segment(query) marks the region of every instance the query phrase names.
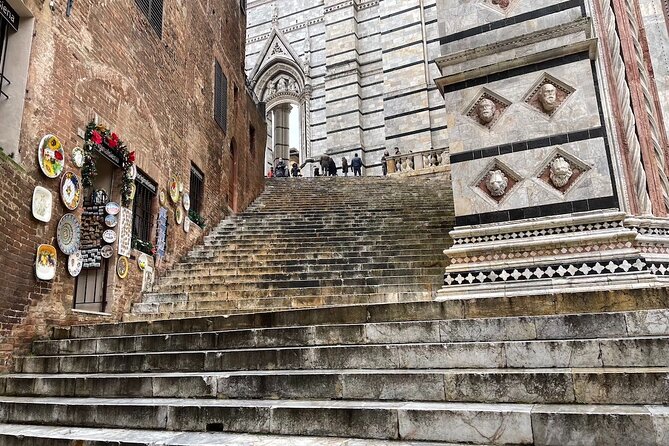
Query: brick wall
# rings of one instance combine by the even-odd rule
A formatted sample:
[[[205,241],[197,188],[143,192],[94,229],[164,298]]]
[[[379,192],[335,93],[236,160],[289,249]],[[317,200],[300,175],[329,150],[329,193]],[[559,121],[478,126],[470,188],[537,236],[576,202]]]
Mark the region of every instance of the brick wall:
[[[158,274],[181,257],[213,226],[228,214],[236,193],[235,210],[243,210],[263,189],[263,156],[266,128],[253,100],[246,94],[243,70],[245,19],[236,1],[219,0],[165,1],[163,35],[160,39],[132,0],[99,1],[77,0],[70,18],[65,16],[65,2],[56,2],[55,12],[42,0],[23,0],[36,19],[20,145],[20,165],[3,157],[0,168],[11,193],[0,193],[0,239],[3,243],[0,256],[0,268],[7,273],[0,278],[0,346],[5,354],[26,345],[26,340],[45,333],[48,324],[72,324],[104,319],[118,320],[140,294],[141,274],[132,258],[130,276],[124,281],[109,273],[108,317],[72,312],[75,281],[66,272],[67,257],[59,252],[58,274],[53,282],[38,282],[34,275],[35,250],[40,243],[56,244],[56,226],[65,209],[60,203],[58,192],[59,179],[50,180],[41,174],[37,165],[37,147],[41,138],[48,133],[56,134],[64,145],[67,160],[73,148],[82,144],[79,134],[93,117],[113,129],[136,154],[138,167],[162,188],[166,188],[170,178],[176,175],[188,188],[191,162],[205,174],[205,195],[202,213],[208,223],[204,231],[196,227],[188,235],[172,221],[168,238],[168,256],[156,266]],[[226,133],[213,120],[214,60],[220,63],[228,80],[228,128]],[[44,224],[32,219],[30,208],[32,191],[37,184],[46,187],[54,193],[54,213],[50,223]],[[232,161],[231,144],[236,147],[237,181],[231,189]],[[249,148],[249,126],[256,128],[255,148]],[[121,199],[117,181],[111,197],[116,201]],[[157,215],[157,198],[153,205]],[[69,163],[68,168],[80,173]],[[155,236],[155,221],[151,233]]]

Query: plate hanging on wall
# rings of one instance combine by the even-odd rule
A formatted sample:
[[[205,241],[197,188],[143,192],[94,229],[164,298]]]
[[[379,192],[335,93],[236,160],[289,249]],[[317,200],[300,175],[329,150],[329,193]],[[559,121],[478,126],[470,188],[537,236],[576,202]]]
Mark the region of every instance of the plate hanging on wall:
[[[178,203],[179,197],[178,183],[176,179],[177,178],[172,178],[169,184],[169,192],[170,198],[174,204]]]
[[[43,137],[38,148],[38,160],[40,168],[44,174],[49,178],[57,178],[63,171],[65,164],[65,154],[61,143],[55,135],[50,134]]]
[[[190,229],[190,225],[191,221],[190,218],[186,217],[185,217],[183,226],[184,232],[188,233]]]
[[[72,157],[71,155],[73,165],[78,168],[82,168],[84,164],[84,160],[85,158],[84,154],[83,149],[79,147],[75,147],[72,151]]]
[[[181,207],[177,207],[175,210],[175,219],[176,221],[179,225],[183,223],[184,215],[183,211]]]
[[[82,192],[81,187],[81,182],[78,176],[74,172],[68,171],[63,176],[61,180],[60,191],[61,189],[61,199],[63,203],[68,210],[72,211],[78,208],[81,201]]]
[[[118,220],[116,216],[110,214],[105,217],[105,225],[110,228],[113,228],[117,226]]]
[[[80,273],[82,269],[83,265],[83,257],[81,252],[79,250],[68,256],[68,270],[69,274],[73,277],[77,277]]]
[[[191,203],[189,194],[184,194],[182,199],[182,203],[185,211],[187,212],[191,209],[190,208]]]
[[[51,192],[47,189],[40,186],[36,186],[33,193],[32,204],[32,213],[35,219],[44,222],[49,222],[51,218],[53,203],[53,197]]]
[[[119,204],[115,202],[110,202],[106,204],[105,209],[106,213],[110,215],[115,215],[119,214],[120,210],[121,209]]]
[[[147,254],[143,253],[137,258],[138,267],[142,270],[144,270],[147,266],[149,262],[149,260]]]
[[[103,232],[103,241],[106,243],[111,244],[115,242],[117,238],[116,232],[112,229],[108,229]]]
[[[60,249],[65,255],[70,255],[79,250],[81,234],[81,225],[77,218],[72,214],[65,214],[60,220],[57,229],[57,241]]]
[[[159,194],[159,204],[162,206],[164,206],[166,201],[166,193],[164,189],[162,188],[161,187]]]
[[[56,249],[53,245],[43,244],[38,247],[35,268],[37,279],[48,281],[53,280],[56,274],[57,260],[57,254]]]
[[[117,260],[116,269],[117,274],[121,279],[125,279],[127,277],[129,270],[129,265],[128,258],[124,256],[122,256]]]
[[[114,252],[114,251],[111,245],[106,245],[101,248],[100,253],[103,258],[108,259],[112,257]]]

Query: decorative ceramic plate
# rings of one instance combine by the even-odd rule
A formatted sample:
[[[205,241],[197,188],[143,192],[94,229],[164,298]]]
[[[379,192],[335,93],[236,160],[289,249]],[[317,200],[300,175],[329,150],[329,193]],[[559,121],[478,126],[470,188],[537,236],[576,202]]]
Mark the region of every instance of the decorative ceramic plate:
[[[57,240],[60,250],[67,255],[71,255],[79,249],[81,234],[81,226],[79,220],[72,214],[65,214],[60,220],[57,229]]]
[[[184,185],[183,182],[179,181],[178,184],[178,189],[179,193],[182,193],[184,189]]]
[[[182,203],[185,211],[188,212],[190,209],[190,203],[191,205],[189,194],[184,194],[182,199]]]
[[[68,171],[63,176],[61,180],[61,198],[63,203],[68,210],[74,210],[78,208],[81,201],[82,192],[80,179],[75,173]]]
[[[84,160],[85,158],[84,154],[83,149],[79,147],[75,147],[72,151],[72,162],[74,166],[78,168],[82,168],[84,164]]]
[[[178,183],[176,179],[174,178],[173,177],[169,184],[169,193],[170,197],[173,202],[174,203],[178,203],[179,197]]]
[[[181,207],[177,207],[175,211],[175,219],[177,223],[179,225],[183,223],[184,215],[183,211]]]
[[[103,241],[109,244],[111,244],[115,242],[117,238],[116,232],[111,229],[109,229],[104,231],[103,236]]]
[[[129,197],[128,197],[130,201],[134,200],[136,193],[136,185],[134,182],[130,184],[130,190]]]
[[[190,225],[191,221],[190,218],[186,217],[184,220],[183,228],[184,232],[188,233],[190,229]]]
[[[129,265],[128,258],[123,256],[122,256],[117,260],[116,269],[117,274],[121,279],[125,279],[127,277],[129,270]]]
[[[135,164],[132,164],[129,174],[127,175],[128,179],[133,180],[135,180],[137,175],[137,168]]]
[[[38,148],[38,159],[41,170],[48,178],[57,178],[63,171],[65,163],[64,151],[62,145],[57,137],[50,134],[43,137]]]
[[[111,245],[106,245],[101,248],[100,253],[103,258],[108,259],[112,257],[114,252],[114,251]]]
[[[116,216],[114,215],[107,215],[105,218],[105,225],[110,228],[113,228],[117,226],[118,220]]]
[[[32,215],[38,220],[44,222],[49,222],[51,218],[53,202],[52,193],[44,187],[36,186],[34,190],[32,202]]]
[[[80,273],[82,269],[83,263],[83,257],[81,251],[76,251],[68,257],[68,270],[69,274],[73,277],[77,277]]]
[[[57,254],[56,249],[53,245],[43,244],[37,248],[36,269],[36,275],[39,280],[51,280],[56,276],[57,258]]]
[[[147,254],[143,253],[137,258],[138,267],[142,270],[144,270],[147,266],[149,262],[149,260]]]
[[[161,206],[164,206],[166,201],[166,194],[165,190],[161,188],[159,194],[159,202]]]
[[[110,215],[117,215],[120,211],[121,213],[121,206],[119,206],[119,204],[112,201],[110,201],[105,207],[105,212],[106,212]]]

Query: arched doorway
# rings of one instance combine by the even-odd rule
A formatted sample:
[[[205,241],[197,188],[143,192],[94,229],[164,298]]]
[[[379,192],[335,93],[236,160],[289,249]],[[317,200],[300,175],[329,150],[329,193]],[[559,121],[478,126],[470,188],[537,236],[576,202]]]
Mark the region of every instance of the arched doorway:
[[[228,205],[233,211],[237,212],[238,192],[238,186],[237,182],[238,178],[238,158],[239,154],[237,149],[235,140],[233,139],[230,144],[230,156],[231,162],[229,175],[228,194]]]

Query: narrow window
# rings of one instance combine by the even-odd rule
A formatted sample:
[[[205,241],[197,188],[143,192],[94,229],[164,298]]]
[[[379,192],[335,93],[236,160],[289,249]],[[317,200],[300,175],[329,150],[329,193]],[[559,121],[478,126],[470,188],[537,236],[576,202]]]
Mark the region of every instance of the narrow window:
[[[135,0],[136,3],[141,11],[142,11],[149,21],[151,25],[158,35],[160,37],[162,37],[163,6],[163,0]]]
[[[200,215],[202,211],[202,206],[204,191],[204,174],[193,164],[191,164],[190,183],[189,195],[190,195],[191,210]]]
[[[226,77],[218,61],[215,62],[215,77],[214,100],[214,119],[223,130],[227,132],[227,116],[228,100],[227,96],[228,82]]]
[[[249,130],[249,149],[251,153],[252,157],[256,158],[255,157],[256,149],[255,144],[256,146],[256,131],[254,127],[250,125]]]
[[[152,210],[152,206],[157,190],[157,185],[143,173],[138,172],[135,182],[136,190],[133,206],[133,216],[132,239],[144,242],[152,242],[151,232],[151,228],[153,220]]]

